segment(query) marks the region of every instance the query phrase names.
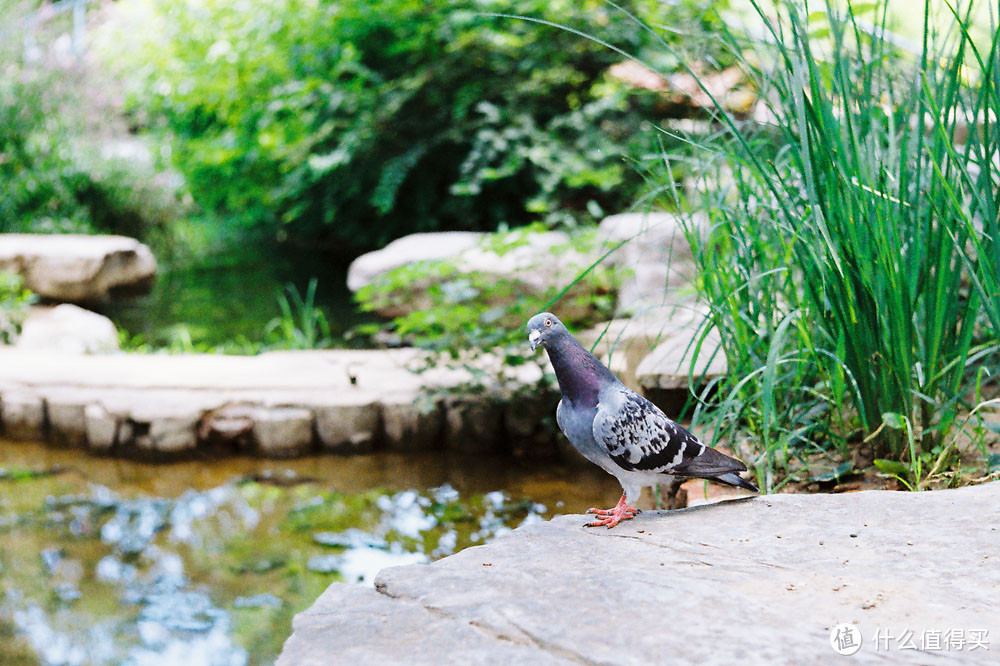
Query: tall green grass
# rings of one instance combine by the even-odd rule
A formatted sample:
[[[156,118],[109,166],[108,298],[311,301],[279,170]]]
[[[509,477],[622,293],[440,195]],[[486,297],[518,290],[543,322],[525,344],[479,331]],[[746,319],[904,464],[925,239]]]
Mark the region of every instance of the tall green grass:
[[[975,44],[969,34],[971,6],[952,11],[949,30],[933,29],[927,2],[922,42],[911,46],[890,33],[885,4],[825,4],[818,12],[793,1],[766,8],[752,0],[764,37],[753,43],[731,32],[723,36],[761,96],[757,122],[739,122],[718,108],[715,117],[728,131],[728,139],[715,148],[705,173],[710,226],[688,228],[700,270],[699,285],[711,308],[710,324],[720,331],[731,372],[698,415],[711,415],[718,434],[748,441],[763,488],[778,487],[793,457],[835,451],[843,459],[866,443],[870,457],[889,459],[881,465],[914,489],[954,451],[957,416],[970,410],[977,367],[995,354],[1000,323],[1000,131],[996,123],[1000,62],[994,5],[990,39]]]

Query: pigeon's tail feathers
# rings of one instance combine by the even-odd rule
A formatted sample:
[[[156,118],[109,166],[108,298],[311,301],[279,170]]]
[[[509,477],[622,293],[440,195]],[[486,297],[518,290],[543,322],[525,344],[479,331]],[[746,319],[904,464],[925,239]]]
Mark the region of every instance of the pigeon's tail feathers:
[[[699,454],[682,462],[671,469],[669,473],[704,478],[716,478],[731,473],[736,473],[748,470],[741,461],[724,454],[710,447],[706,446]]]
[[[730,472],[713,478],[713,479],[721,482],[748,490],[755,493],[759,493],[759,488],[751,482],[743,478],[734,472]]]
[[[702,453],[682,463],[671,470],[671,474],[676,474],[714,480],[733,486],[742,488],[755,492],[759,492],[757,486],[741,477],[739,473],[748,470],[745,464],[710,447],[706,447]]]

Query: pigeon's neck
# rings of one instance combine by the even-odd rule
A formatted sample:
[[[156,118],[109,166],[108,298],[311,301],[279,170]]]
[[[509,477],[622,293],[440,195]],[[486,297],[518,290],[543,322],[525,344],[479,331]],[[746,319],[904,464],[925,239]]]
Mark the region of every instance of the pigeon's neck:
[[[617,381],[613,374],[597,359],[585,349],[571,336],[566,334],[558,343],[547,347],[547,352],[557,378],[562,396],[575,406],[584,407],[593,407],[597,405],[600,390],[608,384]]]

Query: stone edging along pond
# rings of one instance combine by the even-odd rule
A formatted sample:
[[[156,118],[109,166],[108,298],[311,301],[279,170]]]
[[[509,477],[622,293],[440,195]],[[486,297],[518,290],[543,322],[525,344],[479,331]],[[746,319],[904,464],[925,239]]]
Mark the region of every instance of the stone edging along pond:
[[[435,368],[419,374],[407,369],[422,358],[414,349],[301,351],[272,352],[254,356],[127,354],[87,355],[0,347],[0,437],[10,440],[26,440],[85,447],[96,453],[163,458],[210,452],[243,452],[276,458],[319,452],[352,453],[382,449],[405,451],[445,448],[473,451],[503,450],[512,440],[552,454],[556,438],[542,421],[555,404],[548,400],[504,400],[487,390],[465,395],[440,390],[462,386],[472,378],[467,371]],[[541,370],[530,363],[517,369],[516,381],[526,385],[539,381]]]

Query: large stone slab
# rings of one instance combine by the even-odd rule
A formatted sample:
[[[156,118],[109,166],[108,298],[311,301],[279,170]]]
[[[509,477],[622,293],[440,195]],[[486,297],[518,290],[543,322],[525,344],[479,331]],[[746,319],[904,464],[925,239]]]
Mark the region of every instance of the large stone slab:
[[[564,660],[546,655],[531,647],[500,640],[463,620],[444,618],[414,602],[401,602],[359,586],[345,585],[330,588],[310,611],[295,617],[296,634],[288,642],[279,663],[294,666],[337,664],[432,664],[446,663],[468,665],[563,664]],[[356,610],[345,623],[333,630],[329,625],[329,616],[319,608],[327,608],[334,605],[341,609],[351,608]]]
[[[430,260],[448,260],[452,268],[440,274],[430,273],[394,286],[388,295],[370,302],[375,312],[386,317],[396,317],[429,308],[432,304],[428,287],[435,285],[457,302],[471,297],[490,306],[505,306],[520,296],[548,294],[571,283],[607,250],[597,236],[587,239],[558,231],[540,232],[524,229],[516,229],[501,235],[474,234],[470,232],[445,232],[410,235],[392,242],[384,248],[357,258],[348,270],[348,287],[354,291],[384,279],[390,270],[404,266],[415,266]],[[614,289],[613,279],[600,272],[595,272],[571,288],[559,302],[559,314],[566,320],[584,318],[596,312],[594,292],[612,293]],[[519,314],[517,319],[502,316],[493,323],[498,326],[520,326],[524,324]],[[492,290],[480,289],[471,278],[472,274],[491,285],[504,285]]]
[[[695,308],[683,310],[681,315],[671,321],[670,327],[659,340],[655,348],[634,368],[635,380],[643,390],[665,389],[672,390],[687,390],[692,386],[696,389],[726,374],[728,370],[728,364],[717,327],[707,327],[704,313]]]
[[[479,232],[464,232],[454,231],[411,234],[395,240],[379,250],[367,253],[355,259],[348,268],[347,285],[351,291],[356,291],[371,283],[380,275],[413,262],[451,258],[479,244],[486,234]]]
[[[602,322],[577,334],[577,338],[584,347],[589,349],[617,375],[627,386],[637,391],[642,390],[635,374],[641,362],[654,351],[661,342],[674,336],[678,329],[684,329],[692,319],[688,306],[662,306],[649,309],[641,315],[617,318],[608,322]]]
[[[695,303],[650,307],[641,314],[601,323],[579,333],[577,337],[586,348],[590,349],[628,386],[637,391],[662,389],[687,391],[691,386],[698,388],[726,373],[728,368],[718,332],[713,328],[705,332],[705,307]]]
[[[0,426],[5,437],[14,440],[40,440],[46,437],[46,411],[44,402],[40,396],[31,391],[21,391],[14,389],[3,392],[0,396]]]
[[[316,409],[316,424],[318,438],[323,449],[339,453],[367,452],[373,449],[381,434],[381,405],[374,396],[362,396],[356,399],[353,395],[348,394],[337,404]]]
[[[257,452],[268,457],[289,457],[308,451],[314,441],[313,428],[314,416],[311,410],[300,407],[278,407],[274,408],[260,408],[254,411],[252,432],[257,446]]]
[[[13,272],[23,276],[27,287],[43,298],[58,301],[78,302],[103,300],[111,291],[126,290],[131,292],[146,291],[151,287],[157,268],[155,259],[147,246],[131,238],[107,235],[86,235],[0,234],[0,272]]]
[[[831,648],[831,633],[843,622],[861,631],[862,645],[853,663],[986,663],[994,660],[1000,633],[1000,569],[995,562],[1000,533],[1000,482],[954,490],[918,493],[875,491],[835,495],[776,495],[755,497],[669,512],[647,512],[613,530],[583,528],[584,516],[565,516],[521,528],[485,546],[470,548],[435,563],[384,569],[376,579],[376,590],[335,583],[295,623],[278,661],[279,666],[373,663],[442,664],[492,663],[627,664],[825,664],[842,659]],[[919,649],[922,634],[950,631],[987,631],[991,649]],[[901,649],[895,639],[875,642],[876,632],[898,636],[911,631],[918,650]]]

